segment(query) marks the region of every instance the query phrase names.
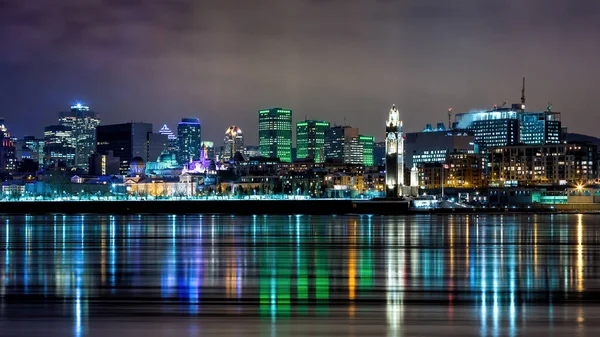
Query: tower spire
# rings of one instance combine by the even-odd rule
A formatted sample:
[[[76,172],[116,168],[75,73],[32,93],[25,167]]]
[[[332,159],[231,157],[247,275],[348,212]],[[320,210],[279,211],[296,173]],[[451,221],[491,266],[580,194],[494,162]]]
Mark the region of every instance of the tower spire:
[[[521,93],[522,93],[521,97],[521,101],[522,109],[524,109],[526,101],[525,96],[525,77],[523,77],[522,81],[522,89]]]

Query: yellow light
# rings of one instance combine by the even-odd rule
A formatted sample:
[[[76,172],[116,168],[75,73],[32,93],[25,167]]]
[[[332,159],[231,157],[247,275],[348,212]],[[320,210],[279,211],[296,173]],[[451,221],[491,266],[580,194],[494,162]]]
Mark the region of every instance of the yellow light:
[[[583,185],[579,184],[578,186],[577,184],[577,190],[581,191],[583,189]]]

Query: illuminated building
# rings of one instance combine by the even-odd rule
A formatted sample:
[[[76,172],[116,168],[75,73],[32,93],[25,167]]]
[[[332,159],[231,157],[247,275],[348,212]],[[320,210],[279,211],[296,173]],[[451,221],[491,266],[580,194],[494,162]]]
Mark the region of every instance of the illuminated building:
[[[151,123],[123,123],[125,124],[104,125],[97,127],[97,152],[101,154],[107,155],[108,151],[112,151],[115,157],[120,157],[120,173],[124,175],[128,173],[130,169],[130,161],[136,156],[140,157],[146,162],[148,159],[157,158],[168,145],[168,136],[157,133],[153,133],[153,128]]]
[[[178,162],[181,164],[200,159],[200,153],[202,141],[201,134],[201,125],[199,119],[195,118],[183,118],[181,122],[178,123]]]
[[[178,143],[177,144],[178,140],[177,137],[170,129],[166,124],[164,124],[159,131],[159,134],[166,135],[168,140],[168,150],[171,151],[177,151]]]
[[[325,156],[325,160],[326,162],[362,164],[362,158],[358,160],[360,149],[360,145],[358,139],[359,135],[358,132],[358,128],[353,128],[349,126],[334,126],[326,130],[324,150]]]
[[[513,108],[500,108],[489,111],[472,112],[459,114],[456,115],[456,123],[459,128],[466,129],[474,133],[475,141],[483,151],[491,147],[508,146],[522,144],[558,144],[562,142],[562,126],[559,112],[552,112],[549,106],[547,111],[539,112],[526,112],[517,104],[513,104]]]
[[[113,151],[109,151],[105,154],[95,153],[90,157],[89,170],[90,175],[98,176],[115,175],[120,175],[120,158],[113,155]]]
[[[475,142],[479,147],[481,151],[485,151],[489,147],[505,146],[518,144],[520,141],[520,124],[517,111],[510,109],[497,109],[499,110],[465,113],[456,115],[456,121],[458,124],[458,128],[465,129],[473,132]]]
[[[15,153],[16,151],[14,142],[10,135],[10,133],[6,127],[4,123],[4,119],[0,119],[0,171],[7,172],[12,172],[16,170],[16,160]]]
[[[399,118],[399,110],[393,105],[389,112],[388,120],[386,122],[386,197],[394,198],[400,196],[401,192],[401,188],[404,184],[404,138],[402,130],[402,122]]]
[[[483,187],[483,177],[482,164],[480,155],[471,153],[452,153],[446,155],[444,162],[432,162],[422,163],[418,168],[418,174],[421,188],[429,189],[442,188],[442,177],[444,180],[444,187],[463,188],[476,188]]]
[[[71,128],[63,125],[53,125],[45,127],[44,134],[45,143],[44,148],[44,166],[56,166],[60,163],[62,163],[68,167],[73,167],[75,162],[75,157],[76,151],[74,142],[73,132]]]
[[[314,160],[315,163],[320,163],[324,161],[324,157],[325,135],[330,126],[329,122],[313,120],[304,120],[306,121],[296,123],[296,159],[309,159]]]
[[[520,141],[524,144],[559,144],[562,140],[562,128],[560,112],[550,112],[551,107],[548,107],[548,110],[543,112],[524,112],[519,115],[521,127],[520,134]]]
[[[75,156],[73,166],[86,172],[89,170],[89,158],[96,150],[96,129],[100,123],[100,120],[94,112],[90,110],[88,106],[78,103],[70,107],[70,111],[59,112],[59,124],[71,128],[73,140],[72,141],[75,147]]]
[[[362,164],[365,166],[375,166],[374,155],[374,137],[370,136],[360,135],[358,138],[361,146],[362,152]]]
[[[488,177],[490,186],[499,187],[538,185],[559,185],[588,183],[594,181],[597,174],[597,149],[595,145],[580,143],[569,143],[567,144],[523,145],[494,148],[489,151]]]
[[[374,157],[375,165],[380,166],[385,166],[386,149],[386,143],[385,141],[381,141],[379,142],[375,142],[374,144],[373,153]]]
[[[214,143],[213,141],[202,141],[201,146],[202,146],[202,150],[207,158],[210,159],[216,159],[216,153]]]
[[[473,132],[458,129],[450,130],[443,128],[432,129],[429,124],[423,131],[419,132],[407,133],[405,140],[406,166],[410,168],[419,166],[424,163],[444,163],[449,154],[458,153],[478,153]],[[441,123],[442,128],[444,123]]]
[[[224,161],[228,161],[232,160],[237,152],[243,155],[244,143],[243,135],[242,131],[238,126],[232,125],[226,130],[224,140],[224,151],[222,159]]]
[[[19,143],[22,149],[22,155],[20,159],[26,158],[25,153],[28,153],[27,157],[32,160],[39,163],[43,163],[44,153],[44,149],[45,143],[44,139],[38,139],[33,136],[25,136]]]
[[[155,177],[175,177],[181,175],[182,171],[182,166],[178,164],[176,154],[168,150],[164,150],[158,158],[154,161],[146,162],[145,169],[145,175]]]
[[[260,157],[260,150],[258,146],[245,146],[244,151],[244,158],[248,159],[258,157]]]
[[[276,108],[272,108],[258,111],[259,129],[259,148],[261,156],[271,158],[277,158],[283,162],[292,162],[292,111],[288,109]]]

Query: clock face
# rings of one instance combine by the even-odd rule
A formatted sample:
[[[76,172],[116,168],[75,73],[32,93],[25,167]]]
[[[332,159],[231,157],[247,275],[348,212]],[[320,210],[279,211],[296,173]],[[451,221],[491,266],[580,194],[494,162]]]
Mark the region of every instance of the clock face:
[[[388,139],[390,140],[394,140],[396,138],[394,133],[389,133],[388,135]]]

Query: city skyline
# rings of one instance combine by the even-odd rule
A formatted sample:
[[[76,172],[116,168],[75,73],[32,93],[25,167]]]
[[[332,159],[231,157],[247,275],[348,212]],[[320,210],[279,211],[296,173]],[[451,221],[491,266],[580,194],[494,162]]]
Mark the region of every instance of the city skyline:
[[[584,121],[591,115],[597,85],[596,46],[587,42],[596,38],[599,26],[600,5],[591,1],[568,3],[557,1],[465,1],[441,4],[426,2],[358,1],[290,1],[281,6],[268,0],[252,6],[242,6],[232,1],[203,4],[195,2],[127,4],[118,2],[106,7],[104,1],[78,2],[69,0],[56,4],[37,2],[3,4],[0,20],[4,33],[0,34],[0,70],[4,75],[0,81],[0,98],[4,105],[2,114],[14,135],[24,135],[33,129],[38,137],[45,126],[54,124],[54,114],[79,98],[100,113],[104,125],[122,123],[131,120],[173,126],[184,116],[195,116],[212,127],[205,134],[206,139],[220,140],[222,131],[233,123],[247,131],[247,144],[257,144],[257,134],[250,132],[256,125],[254,111],[263,107],[286,106],[297,112],[293,123],[309,118],[356,126],[380,140],[387,107],[395,103],[400,109],[407,131],[417,131],[423,124],[446,120],[445,113],[450,106],[457,112],[489,108],[504,101],[518,102],[521,76],[527,77],[528,111],[542,111],[550,100],[563,115],[563,122],[574,132],[599,136],[593,125]],[[286,23],[275,31],[262,22],[269,16]]]

